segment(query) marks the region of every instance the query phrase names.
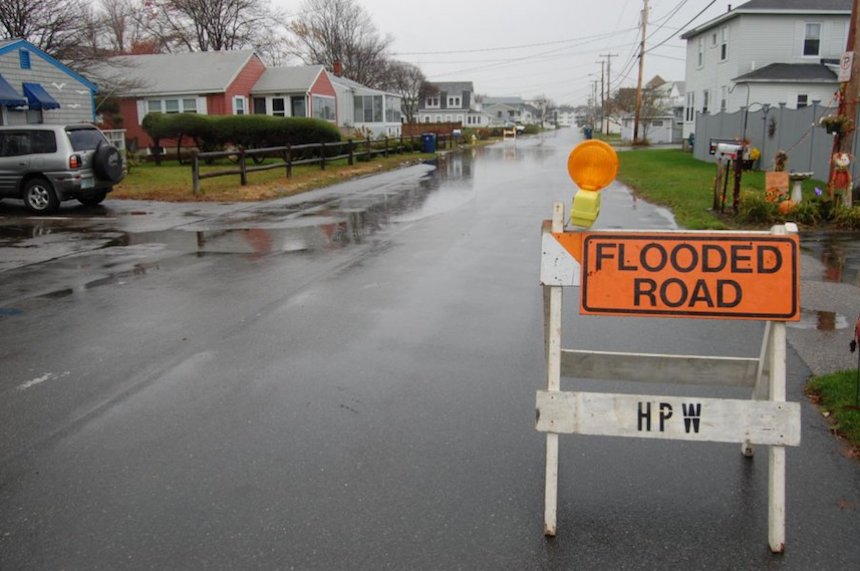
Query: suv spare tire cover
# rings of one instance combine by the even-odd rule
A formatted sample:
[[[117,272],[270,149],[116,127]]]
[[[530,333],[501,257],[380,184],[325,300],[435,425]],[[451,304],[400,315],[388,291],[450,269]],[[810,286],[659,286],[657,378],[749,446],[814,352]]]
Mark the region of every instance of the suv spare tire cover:
[[[115,146],[105,143],[100,143],[96,149],[93,156],[93,167],[95,172],[99,177],[107,180],[113,183],[119,182],[123,176],[123,168],[121,155],[119,151]]]

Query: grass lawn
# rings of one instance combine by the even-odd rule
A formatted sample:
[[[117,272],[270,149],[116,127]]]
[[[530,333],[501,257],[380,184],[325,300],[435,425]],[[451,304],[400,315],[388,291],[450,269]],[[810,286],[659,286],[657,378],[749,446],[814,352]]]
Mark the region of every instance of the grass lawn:
[[[637,194],[650,202],[668,207],[672,210],[679,225],[689,229],[732,229],[740,227],[731,218],[733,179],[730,178],[727,193],[726,216],[712,211],[716,164],[695,160],[691,154],[677,149],[636,149],[618,153],[620,162],[618,178],[633,189]],[[764,192],[764,172],[746,171],[742,175],[741,190],[752,189]],[[824,183],[812,179],[803,182],[804,199],[813,196],[815,186],[824,187]]]
[[[201,193],[195,197],[192,191],[191,165],[182,165],[175,161],[164,161],[160,167],[152,163],[134,165],[125,179],[116,187],[110,198],[168,201],[253,201],[277,198],[337,183],[352,178],[395,169],[407,164],[413,164],[429,159],[435,158],[435,154],[409,153],[386,157],[378,156],[367,162],[357,162],[350,167],[345,159],[328,163],[324,171],[317,165],[302,165],[293,167],[292,176],[287,178],[284,168],[248,173],[248,185],[241,187],[239,174],[201,180]],[[201,173],[222,170],[238,169],[237,165],[226,161],[220,164],[209,166],[201,166]]]
[[[860,458],[860,408],[856,407],[857,370],[847,370],[811,379],[807,386],[809,394],[818,405],[821,411],[831,420],[834,430],[851,443]]]

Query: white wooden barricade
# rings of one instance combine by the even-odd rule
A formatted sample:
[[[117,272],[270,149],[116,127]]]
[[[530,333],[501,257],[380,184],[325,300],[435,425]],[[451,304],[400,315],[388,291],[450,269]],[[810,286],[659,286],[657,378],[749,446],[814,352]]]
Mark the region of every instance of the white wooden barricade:
[[[546,371],[546,390],[536,392],[537,430],[546,433],[546,456],[544,534],[556,536],[557,520],[559,435],[567,433],[714,442],[740,442],[743,455],[752,456],[754,444],[768,445],[769,545],[772,552],[783,552],[785,543],[785,446],[797,446],[800,442],[800,403],[786,402],[786,353],[785,322],[767,321],[759,358],[717,357],[568,350],[561,347],[563,287],[580,285],[579,264],[558,242],[552,233],[563,233],[564,205],[555,203],[552,220],[544,223],[542,239],[541,282],[544,288]],[[752,388],[752,400],[747,400],[562,391],[560,384],[561,377],[744,387]],[[785,227],[775,227],[774,234],[785,233]]]

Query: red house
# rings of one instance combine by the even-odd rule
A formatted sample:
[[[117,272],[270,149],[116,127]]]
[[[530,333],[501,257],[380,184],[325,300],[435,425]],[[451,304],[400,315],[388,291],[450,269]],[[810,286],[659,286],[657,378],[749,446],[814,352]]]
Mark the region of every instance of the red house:
[[[238,115],[254,113],[281,116],[317,117],[336,123],[337,111],[335,92],[327,72],[322,66],[268,68],[252,50],[236,51],[118,56],[110,59],[98,74],[102,80],[116,86],[115,96],[120,99],[120,109],[129,149],[142,149],[150,147],[152,142],[141,126],[142,118],[149,112],[174,113],[186,112],[214,115]]]

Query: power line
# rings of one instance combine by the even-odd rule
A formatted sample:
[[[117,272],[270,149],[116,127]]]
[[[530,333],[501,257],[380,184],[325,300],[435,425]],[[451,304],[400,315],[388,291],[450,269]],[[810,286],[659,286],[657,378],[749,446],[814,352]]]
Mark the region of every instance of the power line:
[[[679,31],[684,29],[694,21],[712,6],[716,3],[716,0],[711,0],[704,8],[680,28]],[[661,46],[676,36],[678,32],[674,33],[659,43],[646,50],[646,54]]]
[[[495,47],[491,48],[483,48],[467,50],[465,49],[422,52],[396,52],[391,55],[398,56],[435,55],[453,54],[474,53],[511,50],[554,45],[565,43],[580,42],[587,40],[594,40],[612,36],[616,33],[614,32],[576,38],[537,43]],[[629,31],[636,28],[630,28],[621,31]]]

